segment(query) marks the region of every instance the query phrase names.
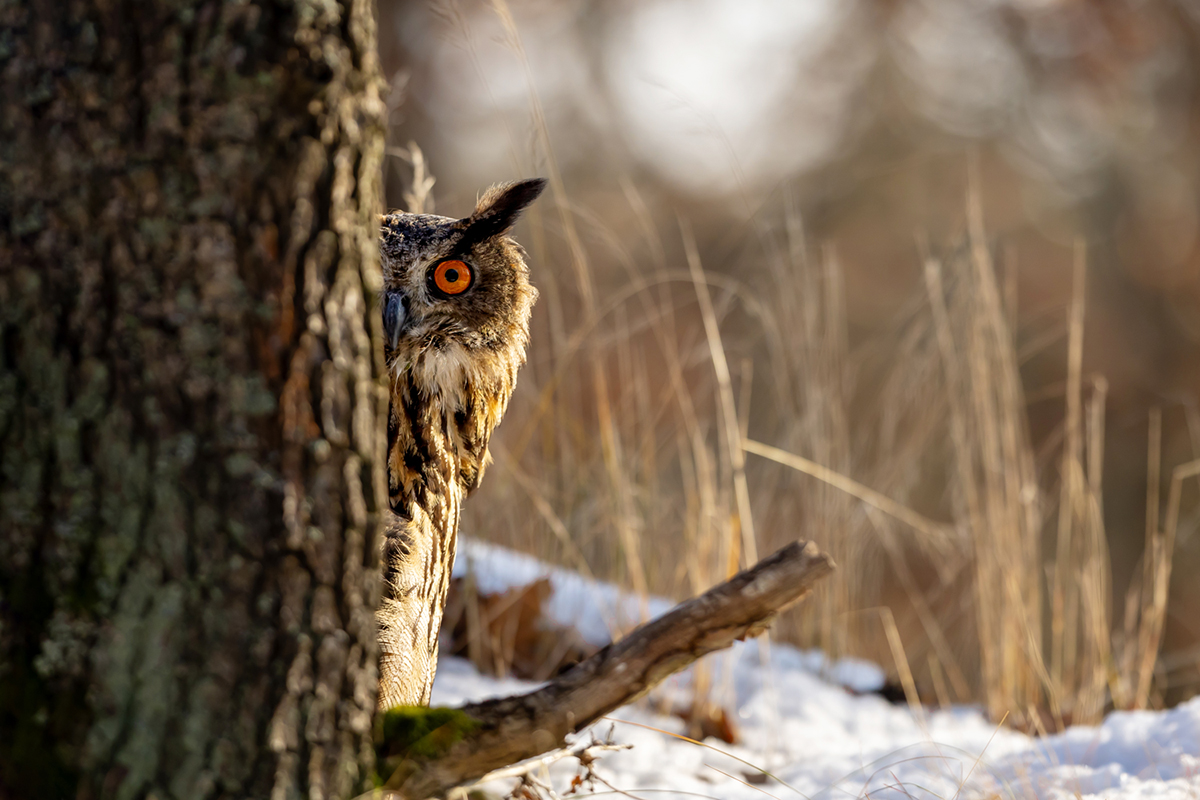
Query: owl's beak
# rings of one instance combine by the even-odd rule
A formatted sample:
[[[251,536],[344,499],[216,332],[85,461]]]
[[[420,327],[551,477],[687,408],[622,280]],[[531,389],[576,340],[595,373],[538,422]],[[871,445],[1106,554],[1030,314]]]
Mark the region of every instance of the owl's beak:
[[[396,349],[400,337],[406,325],[408,319],[407,306],[407,299],[398,292],[386,292],[384,296],[383,311],[383,326],[386,340],[392,350]]]

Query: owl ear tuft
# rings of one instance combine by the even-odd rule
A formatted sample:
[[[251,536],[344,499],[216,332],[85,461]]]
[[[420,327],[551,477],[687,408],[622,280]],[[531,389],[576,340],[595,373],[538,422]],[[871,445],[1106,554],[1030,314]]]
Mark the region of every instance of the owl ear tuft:
[[[546,180],[541,178],[532,179],[495,185],[488,189],[480,199],[472,215],[463,221],[467,224],[466,237],[475,242],[482,241],[507,232],[511,229],[520,213],[538,197],[546,185]]]

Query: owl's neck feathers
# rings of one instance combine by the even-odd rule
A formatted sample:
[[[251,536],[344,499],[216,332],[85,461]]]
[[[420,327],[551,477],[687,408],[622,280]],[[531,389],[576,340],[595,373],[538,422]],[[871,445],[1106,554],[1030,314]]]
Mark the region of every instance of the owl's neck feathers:
[[[526,358],[523,337],[500,350],[469,351],[457,344],[422,352],[393,377],[392,398],[388,435],[389,492],[393,511],[411,518],[416,507],[426,508],[443,493],[454,491],[464,494],[477,487],[488,458],[487,449],[490,436],[503,415],[515,387],[517,371]]]
[[[385,538],[385,578],[389,588],[380,611],[382,679],[380,689],[380,706],[428,704],[434,672],[441,618],[456,550],[456,541],[462,499],[480,483],[488,459],[488,440],[504,412],[515,385],[517,369],[524,360],[524,337],[505,353],[467,353],[457,346],[424,352],[394,379],[388,429],[388,470],[390,499],[395,516]]]

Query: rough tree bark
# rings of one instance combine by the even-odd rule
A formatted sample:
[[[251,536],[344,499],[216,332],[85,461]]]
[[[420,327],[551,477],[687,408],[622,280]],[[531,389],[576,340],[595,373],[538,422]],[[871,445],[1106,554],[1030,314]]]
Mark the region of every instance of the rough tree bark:
[[[386,402],[380,381],[377,242],[383,121],[372,2],[165,0],[74,2],[0,0],[0,797],[345,797],[370,777],[375,691],[376,513],[388,503],[382,456]]]

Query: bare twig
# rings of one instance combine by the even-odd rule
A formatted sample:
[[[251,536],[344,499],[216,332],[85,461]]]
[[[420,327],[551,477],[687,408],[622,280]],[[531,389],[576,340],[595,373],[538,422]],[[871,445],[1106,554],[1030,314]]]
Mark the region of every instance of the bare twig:
[[[900,503],[836,471],[803,457],[754,440],[748,439],[742,442],[742,448],[747,452],[761,456],[811,476],[852,496],[918,531],[926,536],[928,541],[948,552],[957,548],[955,531],[948,525],[937,522],[923,516]]]
[[[474,782],[457,787],[448,793],[450,798],[467,798],[472,790],[490,781],[514,778],[524,778],[547,768],[552,764],[567,758],[577,758],[585,768],[590,768],[603,752],[630,750],[634,745],[623,743],[600,742],[590,737],[545,754],[516,764],[489,772]]]
[[[403,193],[406,209],[410,213],[433,213],[432,189],[436,180],[429,172],[423,152],[415,142],[410,141],[407,148],[391,147],[386,148],[386,155],[399,158],[412,165],[413,173],[410,188]]]

